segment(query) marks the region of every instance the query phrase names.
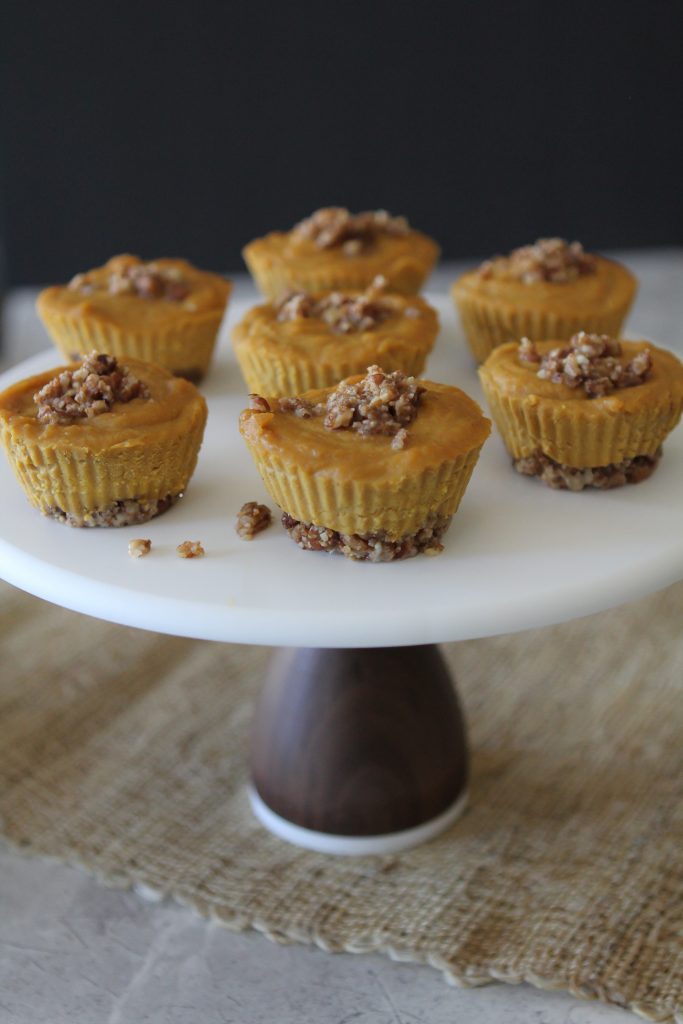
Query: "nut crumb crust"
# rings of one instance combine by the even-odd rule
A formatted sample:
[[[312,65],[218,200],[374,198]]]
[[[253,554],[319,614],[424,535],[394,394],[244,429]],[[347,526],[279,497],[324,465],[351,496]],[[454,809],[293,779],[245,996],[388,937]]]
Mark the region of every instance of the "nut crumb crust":
[[[450,525],[451,516],[443,517],[430,516],[422,528],[416,532],[398,540],[391,540],[382,532],[366,534],[345,534],[313,524],[300,522],[285,512],[282,516],[282,523],[286,531],[299,547],[305,550],[339,553],[352,560],[376,562],[388,562],[410,558],[420,554],[437,555],[443,551],[441,539]]]
[[[644,455],[626,459],[621,462],[602,467],[586,468],[575,468],[557,462],[539,451],[528,457],[513,460],[513,465],[516,471],[523,475],[539,477],[544,484],[551,488],[579,492],[589,487],[600,489],[611,489],[629,484],[639,483],[650,477],[657,467],[662,455],[662,447],[652,456]]]
[[[86,511],[79,515],[65,511],[57,506],[50,506],[43,512],[46,516],[76,528],[103,527],[117,527],[141,524],[163,513],[174,504],[183,494],[175,494],[158,500],[128,499],[116,501],[102,508]]]

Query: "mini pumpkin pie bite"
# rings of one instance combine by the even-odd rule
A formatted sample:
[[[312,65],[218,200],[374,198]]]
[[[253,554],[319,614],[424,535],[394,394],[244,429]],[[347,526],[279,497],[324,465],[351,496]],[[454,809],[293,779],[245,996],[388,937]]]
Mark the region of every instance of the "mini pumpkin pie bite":
[[[184,493],[195,468],[207,415],[206,403],[194,384],[174,376],[160,366],[129,358],[123,366],[112,356],[93,352],[78,365],[52,370],[18,382],[0,395],[0,437],[11,465],[31,504],[45,515],[73,526],[122,526],[145,522],[169,508]]]
[[[233,331],[233,346],[249,391],[272,396],[285,396],[336,384],[345,377],[363,373],[369,364],[379,363],[388,371],[398,370],[410,375],[420,375],[439,331],[437,312],[422,298],[387,293],[385,279],[378,276],[364,292],[295,293],[276,303],[260,305],[250,309]]]
[[[37,301],[37,310],[51,338],[65,359],[77,359],[93,349],[119,357],[132,357],[159,364],[177,375],[199,382],[207,371],[231,289],[231,283],[219,275],[198,269],[185,260],[164,258],[146,262],[135,256],[121,255],[111,259],[103,266],[75,276],[68,285],[49,287],[41,292]]]
[[[422,552],[436,554],[442,550],[441,539],[459,505],[491,426],[476,403],[460,389],[370,367],[365,375],[349,378],[334,388],[312,390],[298,397],[279,399],[251,396],[251,408],[242,413],[239,426],[268,492],[281,509],[284,528],[300,547],[308,550],[338,552],[352,559],[378,562],[408,558]]]
[[[262,294],[270,300],[278,300],[285,292],[318,292],[363,290],[379,275],[384,275],[390,290],[405,294],[416,294],[438,259],[439,247],[431,238],[411,228],[404,217],[395,217],[382,210],[352,214],[345,208],[330,207],[321,209],[299,223],[290,232],[273,232],[248,244],[243,251],[244,259]]]
[[[672,353],[642,341],[626,341],[580,332],[564,345],[549,341],[534,343],[528,339],[497,347],[478,372],[494,420],[519,474],[537,476],[551,488],[580,491],[587,487],[611,488],[644,480],[651,475],[660,460],[663,441],[679,421],[683,407],[683,365]]]
[[[551,237],[514,250],[508,256],[498,256],[484,262],[480,267],[461,276],[453,285],[451,291],[469,346],[476,361],[483,363],[496,346],[526,337],[534,341],[549,339],[567,340],[580,331],[618,336],[637,289],[636,279],[625,267],[604,257],[586,253],[580,243]]]

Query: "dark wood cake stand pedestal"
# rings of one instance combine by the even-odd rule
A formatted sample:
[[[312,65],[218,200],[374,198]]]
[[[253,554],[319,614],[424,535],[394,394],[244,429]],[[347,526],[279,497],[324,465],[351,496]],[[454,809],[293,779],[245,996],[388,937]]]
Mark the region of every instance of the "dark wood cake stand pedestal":
[[[282,649],[275,654],[257,709],[252,742],[252,806],[259,820],[276,835],[298,845],[323,852],[343,854],[390,853],[425,841],[448,827],[465,807],[468,772],[468,755],[464,719],[449,671],[436,645],[404,647],[332,649]]]

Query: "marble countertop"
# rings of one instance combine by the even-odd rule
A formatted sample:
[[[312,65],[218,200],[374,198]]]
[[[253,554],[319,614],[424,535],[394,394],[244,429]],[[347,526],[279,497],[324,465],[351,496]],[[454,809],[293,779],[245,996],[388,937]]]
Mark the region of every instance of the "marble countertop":
[[[0,842],[0,1024],[323,1024],[452,1024],[458,1020],[470,1024],[619,1024],[635,1017],[615,1008],[580,1002],[562,993],[499,985],[467,990],[453,989],[433,968],[395,963],[376,955],[329,954],[308,947],[275,945],[255,932],[234,934],[169,901],[153,902],[138,892],[110,890],[82,871],[42,860],[23,857]],[[641,288],[627,331],[683,350],[683,249],[619,253],[641,279]],[[33,312],[34,289],[21,289],[7,295],[3,315],[2,363],[7,366],[47,347],[47,339]],[[430,282],[434,290],[444,289],[459,269],[456,265],[441,269]],[[237,285],[245,296],[249,285],[242,279]]]

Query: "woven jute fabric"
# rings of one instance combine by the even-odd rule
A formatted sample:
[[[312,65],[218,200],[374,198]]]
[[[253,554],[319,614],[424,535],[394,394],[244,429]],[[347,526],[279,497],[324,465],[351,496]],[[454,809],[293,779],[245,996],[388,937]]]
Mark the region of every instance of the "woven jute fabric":
[[[11,844],[84,866],[112,884],[141,885],[162,892],[233,928],[254,927],[277,939],[317,943],[328,950],[381,951],[402,959],[429,962],[461,985],[522,980],[616,1003],[657,1021],[683,1018],[683,584],[620,609],[554,628],[446,647],[468,714],[473,752],[472,804],[460,822],[441,838],[398,857],[337,859],[302,851],[267,834],[251,817],[245,793],[246,757],[252,702],[269,657],[269,650],[171,638],[120,627],[64,612],[4,586],[0,591],[0,830]]]

